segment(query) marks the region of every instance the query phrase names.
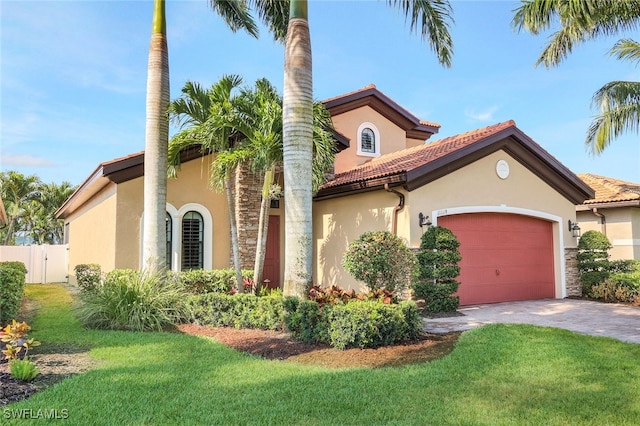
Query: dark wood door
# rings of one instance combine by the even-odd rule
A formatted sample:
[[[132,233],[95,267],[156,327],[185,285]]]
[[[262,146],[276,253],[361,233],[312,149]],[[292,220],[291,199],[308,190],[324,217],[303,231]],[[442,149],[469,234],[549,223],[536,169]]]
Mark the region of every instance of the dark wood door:
[[[263,273],[263,280],[269,279],[269,288],[278,288],[280,285],[280,216],[269,216],[269,221],[265,257],[265,261]]]

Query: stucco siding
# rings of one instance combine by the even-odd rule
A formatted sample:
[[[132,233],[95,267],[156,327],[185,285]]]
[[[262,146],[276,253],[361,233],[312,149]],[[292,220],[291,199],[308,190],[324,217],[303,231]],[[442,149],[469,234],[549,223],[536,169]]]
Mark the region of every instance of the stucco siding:
[[[90,203],[84,206],[66,219],[68,224],[69,258],[69,280],[72,284],[76,283],[74,267],[79,264],[94,263],[100,264],[104,272],[115,268],[115,252],[117,197],[116,184],[110,184],[95,196]]]
[[[358,127],[365,122],[370,122],[376,126],[380,135],[380,154],[382,155],[408,148],[406,134],[402,129],[367,105],[363,107],[331,117],[336,130],[350,139],[350,147],[337,154],[335,161],[335,173],[339,173],[364,163],[372,158],[371,156],[361,156],[357,155],[358,143]],[[412,146],[415,144],[415,139],[411,139]]]
[[[591,210],[581,211],[577,212],[577,217],[582,233],[591,230],[602,232],[606,235],[613,247],[609,252],[611,260],[628,259],[640,259],[640,209],[629,207],[620,207],[618,208],[598,208],[597,212],[605,217],[605,224],[601,223],[601,218],[595,215]]]
[[[346,272],[342,266],[342,259],[350,243],[366,232],[384,230],[391,231],[393,210],[398,203],[398,196],[382,190],[373,192],[315,202],[313,206],[313,227],[315,256],[314,273],[314,282],[323,286],[337,285],[342,288],[351,288],[361,291],[365,288]]]
[[[116,256],[115,269],[137,269],[140,267],[141,255],[141,246],[143,203],[143,178],[141,177],[119,184],[118,188],[117,210],[116,223]]]

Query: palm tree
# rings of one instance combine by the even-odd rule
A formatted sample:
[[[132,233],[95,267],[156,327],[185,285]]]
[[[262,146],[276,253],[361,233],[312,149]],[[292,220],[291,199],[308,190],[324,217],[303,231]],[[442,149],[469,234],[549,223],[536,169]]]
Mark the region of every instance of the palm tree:
[[[236,121],[238,97],[234,92],[242,83],[242,77],[235,75],[226,75],[205,91],[198,83],[188,81],[182,89],[183,96],[171,102],[169,109],[170,114],[179,124],[182,130],[173,137],[169,145],[169,176],[175,176],[180,160],[180,152],[184,149],[191,146],[198,146],[203,153],[222,153],[230,151],[238,137],[234,125]],[[236,164],[228,164],[223,168],[211,169],[211,186],[216,189],[224,189],[227,199],[229,213],[232,247],[232,252],[238,290],[241,291],[243,282],[239,255],[237,226],[235,210],[235,202],[231,187],[231,177],[236,168]]]
[[[312,58],[308,20],[307,0],[291,0],[288,29],[285,45],[284,87],[283,104],[284,181],[285,202],[285,264],[284,295],[305,297],[308,288],[312,283],[313,250],[312,245],[312,177],[311,172],[313,123]],[[387,0],[388,5],[401,9],[405,16],[410,19],[410,28],[412,32],[420,26],[422,39],[428,41],[441,64],[450,67],[453,50],[453,46],[448,27],[452,19],[452,11],[448,0]]]
[[[64,237],[64,221],[55,218],[55,213],[77,188],[70,183],[65,181],[60,184],[53,183],[41,185],[41,195],[39,199],[45,213],[46,232],[46,236],[43,242],[50,244],[62,244]]]
[[[255,291],[259,291],[262,280],[265,259],[270,207],[270,200],[280,198],[282,189],[274,180],[276,169],[283,164],[282,99],[275,88],[267,79],[259,79],[252,90],[244,90],[241,97],[242,101],[240,105],[241,113],[237,127],[244,137],[240,149],[235,152],[234,156],[238,162],[250,163],[254,172],[262,174],[262,194],[254,270]],[[333,125],[330,115],[322,103],[316,101],[313,106],[313,139],[312,188],[315,193],[325,180],[326,172],[333,166],[335,151],[335,141],[332,133]]]
[[[156,271],[165,267],[166,261],[166,236],[165,232],[167,177],[168,123],[167,111],[170,97],[168,51],[166,31],[165,4],[164,0],[154,0],[154,6],[148,66],[146,115],[144,178],[144,201],[142,250],[143,256],[143,269],[150,271]]]
[[[551,28],[554,23],[558,20],[560,28],[550,36],[549,40],[536,62],[536,66],[542,64],[546,67],[557,66],[578,44],[604,36],[616,35],[621,32],[637,29],[640,19],[640,0],[522,0],[521,6],[516,9],[512,24],[517,31],[526,30],[536,35]],[[600,110],[590,125],[585,142],[586,147],[594,154],[599,154],[616,138],[626,131],[638,131],[640,120],[640,86],[639,82],[613,81],[605,85],[594,94],[591,105]],[[637,42],[627,39],[622,39],[614,45],[610,53],[620,59],[637,61],[640,55]]]
[[[36,175],[25,176],[19,172],[11,171],[5,172],[0,172],[0,194],[4,203],[8,222],[6,228],[2,229],[4,240],[3,245],[15,244],[15,235],[18,231],[23,234],[29,221],[29,212],[32,210],[27,210],[27,206],[31,201],[39,198],[41,181]]]

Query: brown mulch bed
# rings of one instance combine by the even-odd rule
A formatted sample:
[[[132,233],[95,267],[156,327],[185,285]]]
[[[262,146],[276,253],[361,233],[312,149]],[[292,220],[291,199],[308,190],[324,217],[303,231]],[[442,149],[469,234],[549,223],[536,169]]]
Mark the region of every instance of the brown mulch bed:
[[[292,339],[289,334],[280,332],[249,329],[235,329],[224,327],[208,327],[189,324],[178,326],[180,331],[190,334],[210,337],[232,348],[268,359],[285,360],[298,363],[342,368],[355,367],[368,367],[373,368],[402,365],[430,361],[444,356],[450,353],[453,349],[460,333],[438,334],[423,334],[418,340],[396,345],[370,349],[350,349],[341,351],[324,344],[311,344]]]

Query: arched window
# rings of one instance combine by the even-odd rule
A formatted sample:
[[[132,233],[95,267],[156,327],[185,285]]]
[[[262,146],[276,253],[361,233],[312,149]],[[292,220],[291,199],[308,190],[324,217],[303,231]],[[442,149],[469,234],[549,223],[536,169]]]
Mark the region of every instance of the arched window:
[[[362,130],[361,135],[361,151],[365,153],[375,153],[375,134],[371,128],[366,127]]]
[[[166,222],[165,220],[166,226],[166,268],[169,272],[172,267],[172,252],[173,254],[172,246],[173,234],[172,227],[173,221],[171,216],[167,211],[166,216]]]
[[[357,149],[357,156],[376,157],[380,155],[380,134],[376,126],[373,123],[365,122],[360,124],[357,135],[358,142]]]
[[[204,241],[204,222],[201,214],[195,211],[189,211],[183,216],[182,223],[182,262],[181,270],[199,269],[203,269]]]

